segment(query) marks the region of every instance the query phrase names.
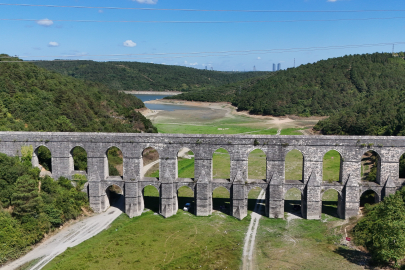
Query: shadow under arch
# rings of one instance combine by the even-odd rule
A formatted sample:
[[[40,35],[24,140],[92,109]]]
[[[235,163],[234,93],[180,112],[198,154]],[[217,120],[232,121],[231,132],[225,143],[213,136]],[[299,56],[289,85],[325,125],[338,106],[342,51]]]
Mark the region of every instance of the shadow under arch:
[[[267,157],[264,151],[260,149],[254,149],[249,153],[248,158],[248,179],[266,180],[267,166]]]
[[[178,188],[177,193],[177,200],[179,208],[182,212],[187,203],[191,204],[190,205],[190,209],[189,207],[188,212],[195,214],[195,192],[188,186],[182,186]]]
[[[141,173],[141,177],[153,177],[158,179],[160,175],[160,170],[159,172],[160,166],[160,157],[158,151],[153,147],[146,147],[142,152],[142,160]]]
[[[304,167],[304,157],[302,152],[296,149],[292,149],[286,154],[285,159],[285,180],[292,180],[303,181]]]
[[[302,199],[302,191],[297,188],[291,188],[285,193],[284,198],[284,212],[286,212],[299,217],[302,217],[302,206],[303,208]]]
[[[220,186],[215,188],[212,193],[212,204],[213,210],[219,211],[229,215],[230,213],[230,209],[231,205],[230,200],[230,191],[224,187]]]
[[[33,152],[32,160],[31,160],[33,167],[38,167],[43,171],[47,171],[52,172],[52,156],[51,152],[47,146],[41,145],[36,148]]]
[[[364,207],[367,204],[371,204],[369,205],[375,204],[380,202],[380,198],[377,192],[373,191],[375,190],[368,189],[361,194],[360,199],[360,207]]]
[[[70,150],[69,162],[70,170],[72,174],[79,173],[87,173],[87,152],[83,147],[79,146],[76,146]]]
[[[373,150],[370,150],[365,152],[362,156],[361,161],[361,181],[368,182],[373,182],[380,183],[381,158],[379,154]]]
[[[251,211],[264,216],[266,212],[265,197],[262,199],[258,199],[260,194],[262,191],[265,192],[261,187],[254,187],[248,191],[248,211]]]
[[[156,213],[160,213],[160,196],[159,191],[155,186],[151,185],[148,185],[143,188],[142,192],[143,206],[144,209],[148,209]]]
[[[223,148],[219,148],[213,153],[212,160],[212,178],[215,179],[222,179],[230,181],[230,156],[229,152],[225,149]]]
[[[125,200],[124,193],[122,189],[122,188],[117,185],[113,184],[113,185],[108,186],[105,191],[104,204],[103,209],[106,210],[110,207],[115,207],[119,209],[123,212],[125,212]]]
[[[343,159],[341,155],[338,151],[334,150],[330,150],[323,155],[322,173],[323,181],[332,182],[341,182],[342,172],[343,165],[342,167],[342,165]]]
[[[341,210],[342,206],[343,203],[341,194],[336,190],[332,188],[330,188],[321,194],[322,205],[321,212],[324,214],[335,217],[340,218],[343,216],[342,209]]]
[[[118,177],[122,178],[123,176],[123,165],[124,159],[122,151],[117,147],[113,146],[111,146],[111,147],[107,149],[105,156],[105,175],[108,177]]]
[[[185,178],[194,179],[195,177],[195,170],[194,153],[191,149],[184,147],[177,153],[177,166],[176,170],[177,174],[177,178]]]

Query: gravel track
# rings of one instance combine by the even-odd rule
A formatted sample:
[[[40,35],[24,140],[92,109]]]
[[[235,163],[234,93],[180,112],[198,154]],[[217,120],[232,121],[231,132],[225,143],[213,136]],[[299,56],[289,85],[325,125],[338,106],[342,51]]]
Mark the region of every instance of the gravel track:
[[[94,236],[108,228],[113,221],[122,213],[124,202],[123,195],[117,203],[116,206],[111,206],[107,211],[82,220],[67,227],[62,229],[59,233],[46,240],[24,256],[0,268],[5,270],[14,269],[26,263],[36,259],[41,258],[37,264],[30,268],[30,270],[39,270],[54,258],[63,252],[69,247],[73,247]]]
[[[258,214],[261,210],[262,206],[261,201],[265,199],[265,194],[263,190],[262,189],[256,201],[256,204],[254,210],[251,214],[251,221],[249,225],[248,230],[246,234],[244,242],[243,255],[243,270],[249,270],[254,269],[253,256],[253,254],[255,246],[255,241],[257,230],[259,223],[259,221],[262,215]]]

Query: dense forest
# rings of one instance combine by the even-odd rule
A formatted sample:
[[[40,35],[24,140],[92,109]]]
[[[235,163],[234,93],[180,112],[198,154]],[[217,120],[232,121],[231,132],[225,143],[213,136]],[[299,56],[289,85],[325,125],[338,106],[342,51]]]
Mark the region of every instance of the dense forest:
[[[183,94],[171,98],[199,101],[226,101],[231,102],[240,110],[247,110],[254,114],[259,114],[279,116],[292,114],[303,116],[331,116],[319,122],[314,128],[326,134],[369,135],[405,135],[405,109],[402,105],[405,100],[405,66],[404,53],[400,53],[394,58],[392,54],[384,53],[373,53],[375,54],[352,55],[324,60],[311,64],[276,72],[268,75],[218,87],[213,90],[204,90]]]
[[[106,62],[84,61],[39,61],[34,63],[40,67],[65,75],[90,81],[103,83],[111,89],[120,90],[147,91],[181,91],[183,92],[201,89],[208,89],[230,83],[261,75],[268,72],[225,72],[197,69],[187,67],[168,65],[134,62]]]
[[[136,110],[144,107],[144,103],[134,96],[125,94],[109,88],[99,83],[90,82],[61,75],[36,66],[30,63],[24,63],[18,59],[2,54],[0,58],[0,131],[10,130],[17,131],[81,131],[104,132],[158,132],[152,123]],[[6,61],[17,61],[12,63]]]
[[[10,157],[4,154],[0,153],[0,259],[0,266],[9,260],[17,258],[26,252],[29,246],[38,242],[50,231],[60,226],[66,221],[77,217],[82,214],[82,208],[88,208],[87,194],[81,191],[86,180],[77,182],[76,188],[72,185],[70,180],[62,177],[56,181],[49,177],[39,178],[40,169],[32,167],[31,160],[33,149],[22,149],[23,157]]]

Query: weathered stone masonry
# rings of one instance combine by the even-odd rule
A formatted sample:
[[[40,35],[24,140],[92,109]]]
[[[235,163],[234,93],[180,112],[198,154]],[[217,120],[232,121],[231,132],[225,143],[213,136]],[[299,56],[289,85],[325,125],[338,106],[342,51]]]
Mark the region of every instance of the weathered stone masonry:
[[[166,218],[177,213],[177,190],[182,186],[188,186],[194,191],[195,201],[195,214],[199,216],[209,216],[212,212],[212,191],[220,185],[230,190],[231,208],[231,215],[242,220],[247,214],[247,193],[254,187],[261,187],[266,193],[266,216],[276,218],[284,216],[284,195],[289,189],[295,187],[302,191],[302,216],[308,219],[319,219],[321,211],[321,200],[323,192],[329,189],[335,189],[339,194],[338,213],[341,218],[348,218],[358,214],[360,196],[365,191],[370,189],[376,192],[379,200],[395,192],[401,186],[398,176],[400,156],[405,152],[405,137],[337,136],[282,136],[238,135],[194,135],[172,134],[124,134],[102,133],[51,133],[29,132],[0,132],[0,152],[10,155],[18,155],[22,146],[31,145],[36,149],[43,144],[52,152],[52,172],[54,179],[61,176],[70,177],[74,174],[71,150],[78,145],[87,151],[88,159],[87,177],[89,181],[88,192],[91,207],[97,212],[103,211],[109,207],[106,190],[111,184],[116,184],[123,190],[125,198],[125,210],[129,217],[139,216],[143,210],[143,188],[148,185],[153,185],[159,190],[160,198],[159,213]],[[324,154],[331,150],[337,150],[342,156],[340,181],[335,183],[322,182],[322,163]],[[284,171],[286,154],[293,149],[301,151],[304,157],[303,172],[303,181],[286,181]],[[267,179],[247,179],[248,161],[248,154],[255,149],[262,149],[267,157]],[[379,156],[377,183],[361,183],[360,178],[361,157],[368,150],[374,150]],[[230,179],[212,179],[212,154],[219,148],[224,148],[229,152],[231,161]],[[154,147],[160,154],[160,179],[141,176],[142,160],[142,151],[148,147]],[[184,147],[191,149],[195,155],[195,179],[177,178],[177,153]],[[119,147],[124,155],[123,177],[109,177],[106,151],[113,146]],[[33,164],[38,163],[34,152]]]

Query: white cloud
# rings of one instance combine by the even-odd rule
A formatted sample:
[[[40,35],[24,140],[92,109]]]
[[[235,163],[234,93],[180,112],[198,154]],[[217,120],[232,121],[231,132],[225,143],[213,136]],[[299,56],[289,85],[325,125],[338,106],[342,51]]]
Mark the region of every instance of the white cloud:
[[[258,60],[261,60],[261,57],[257,57]]]
[[[194,66],[198,65],[198,63],[196,62],[194,63],[189,63],[189,65]]]
[[[132,0],[142,4],[155,4],[159,1],[157,0]]]
[[[339,0],[327,0],[327,2],[337,2]]]
[[[126,47],[135,47],[137,44],[131,40],[125,40],[127,41],[123,42],[123,45]]]
[[[101,10],[98,10],[99,13],[103,13],[104,11],[100,9]]]
[[[53,25],[54,22],[52,20],[46,19],[43,19],[39,20],[36,22],[37,24],[43,26],[47,26],[45,27]]]
[[[49,42],[48,46],[51,47],[56,47],[60,46],[58,42],[52,41],[50,42]]]

